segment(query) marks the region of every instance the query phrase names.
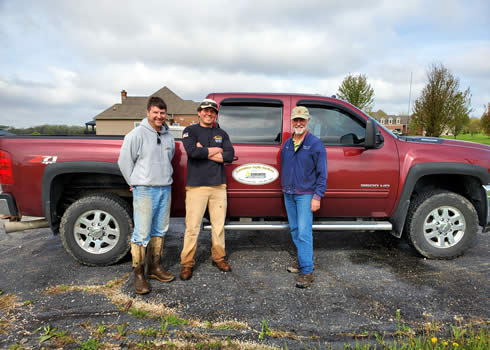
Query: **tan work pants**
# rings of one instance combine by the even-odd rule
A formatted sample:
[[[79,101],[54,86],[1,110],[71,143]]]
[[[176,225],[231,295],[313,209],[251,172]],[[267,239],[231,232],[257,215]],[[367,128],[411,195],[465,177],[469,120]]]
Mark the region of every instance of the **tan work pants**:
[[[185,267],[193,267],[195,263],[194,256],[197,246],[197,242],[201,224],[206,207],[208,207],[212,229],[211,233],[212,241],[212,247],[211,251],[213,261],[222,261],[225,257],[225,242],[224,227],[227,205],[226,188],[226,184],[215,186],[186,186],[186,216],[185,220],[186,226],[183,249],[181,253],[181,265]]]

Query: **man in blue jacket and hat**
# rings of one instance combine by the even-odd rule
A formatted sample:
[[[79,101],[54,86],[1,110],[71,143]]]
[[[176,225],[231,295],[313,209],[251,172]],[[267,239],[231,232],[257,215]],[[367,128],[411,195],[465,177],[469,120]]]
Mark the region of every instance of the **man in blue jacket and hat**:
[[[285,143],[281,151],[281,182],[291,235],[297,249],[298,265],[289,267],[288,272],[300,272],[296,282],[296,288],[308,288],[314,280],[313,269],[313,239],[312,235],[313,213],[319,210],[327,185],[327,160],[325,148],[321,140],[308,131],[310,116],[308,109],[303,106],[297,106],[292,110],[291,115],[293,134]]]

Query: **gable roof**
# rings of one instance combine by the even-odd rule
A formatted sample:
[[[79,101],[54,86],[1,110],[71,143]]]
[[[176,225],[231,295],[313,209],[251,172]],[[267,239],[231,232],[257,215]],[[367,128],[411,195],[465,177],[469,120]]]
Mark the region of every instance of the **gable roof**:
[[[111,119],[115,120],[126,119],[142,119],[146,117],[146,105],[149,97],[135,97],[127,96],[122,103],[115,104],[95,116],[95,120]],[[192,115],[196,114],[199,103],[191,100],[184,100],[177,95],[175,93],[165,86],[151,95],[161,97],[167,105],[167,115]]]

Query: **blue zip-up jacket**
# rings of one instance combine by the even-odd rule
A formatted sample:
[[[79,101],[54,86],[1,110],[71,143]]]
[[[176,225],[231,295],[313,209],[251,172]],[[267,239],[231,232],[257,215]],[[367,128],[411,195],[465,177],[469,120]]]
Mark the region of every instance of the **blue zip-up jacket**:
[[[319,199],[323,197],[327,187],[327,160],[325,148],[320,139],[307,131],[307,134],[295,152],[292,137],[287,140],[281,150],[281,178],[282,192],[290,194],[314,194],[314,198]]]

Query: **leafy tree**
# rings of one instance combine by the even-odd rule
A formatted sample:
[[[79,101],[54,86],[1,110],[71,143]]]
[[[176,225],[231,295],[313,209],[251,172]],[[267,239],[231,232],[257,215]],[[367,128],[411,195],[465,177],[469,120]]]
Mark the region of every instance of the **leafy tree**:
[[[338,90],[338,96],[342,99],[347,101],[358,108],[367,112],[370,113],[374,104],[374,91],[370,84],[367,82],[367,78],[365,74],[360,74],[356,76],[349,74],[342,82]]]
[[[439,136],[448,129],[454,132],[460,132],[469,119],[471,95],[469,87],[463,92],[459,91],[459,79],[454,77],[450,71],[441,64],[439,65],[432,65],[427,74],[427,83],[422,92],[420,97],[415,101],[414,112],[411,120],[411,124],[415,130],[425,130],[427,136]]]
[[[487,104],[486,110],[482,116],[480,120],[481,126],[481,128],[485,134],[490,136],[490,103]]]
[[[453,118],[450,123],[449,128],[452,132],[455,139],[458,134],[462,133],[465,127],[469,125],[470,123],[469,111],[471,110],[467,104],[464,99],[465,97],[463,93],[459,92],[455,97],[455,109],[453,113]]]
[[[481,126],[480,119],[474,118],[470,120],[468,128],[469,129],[469,133],[473,136],[481,131]]]

